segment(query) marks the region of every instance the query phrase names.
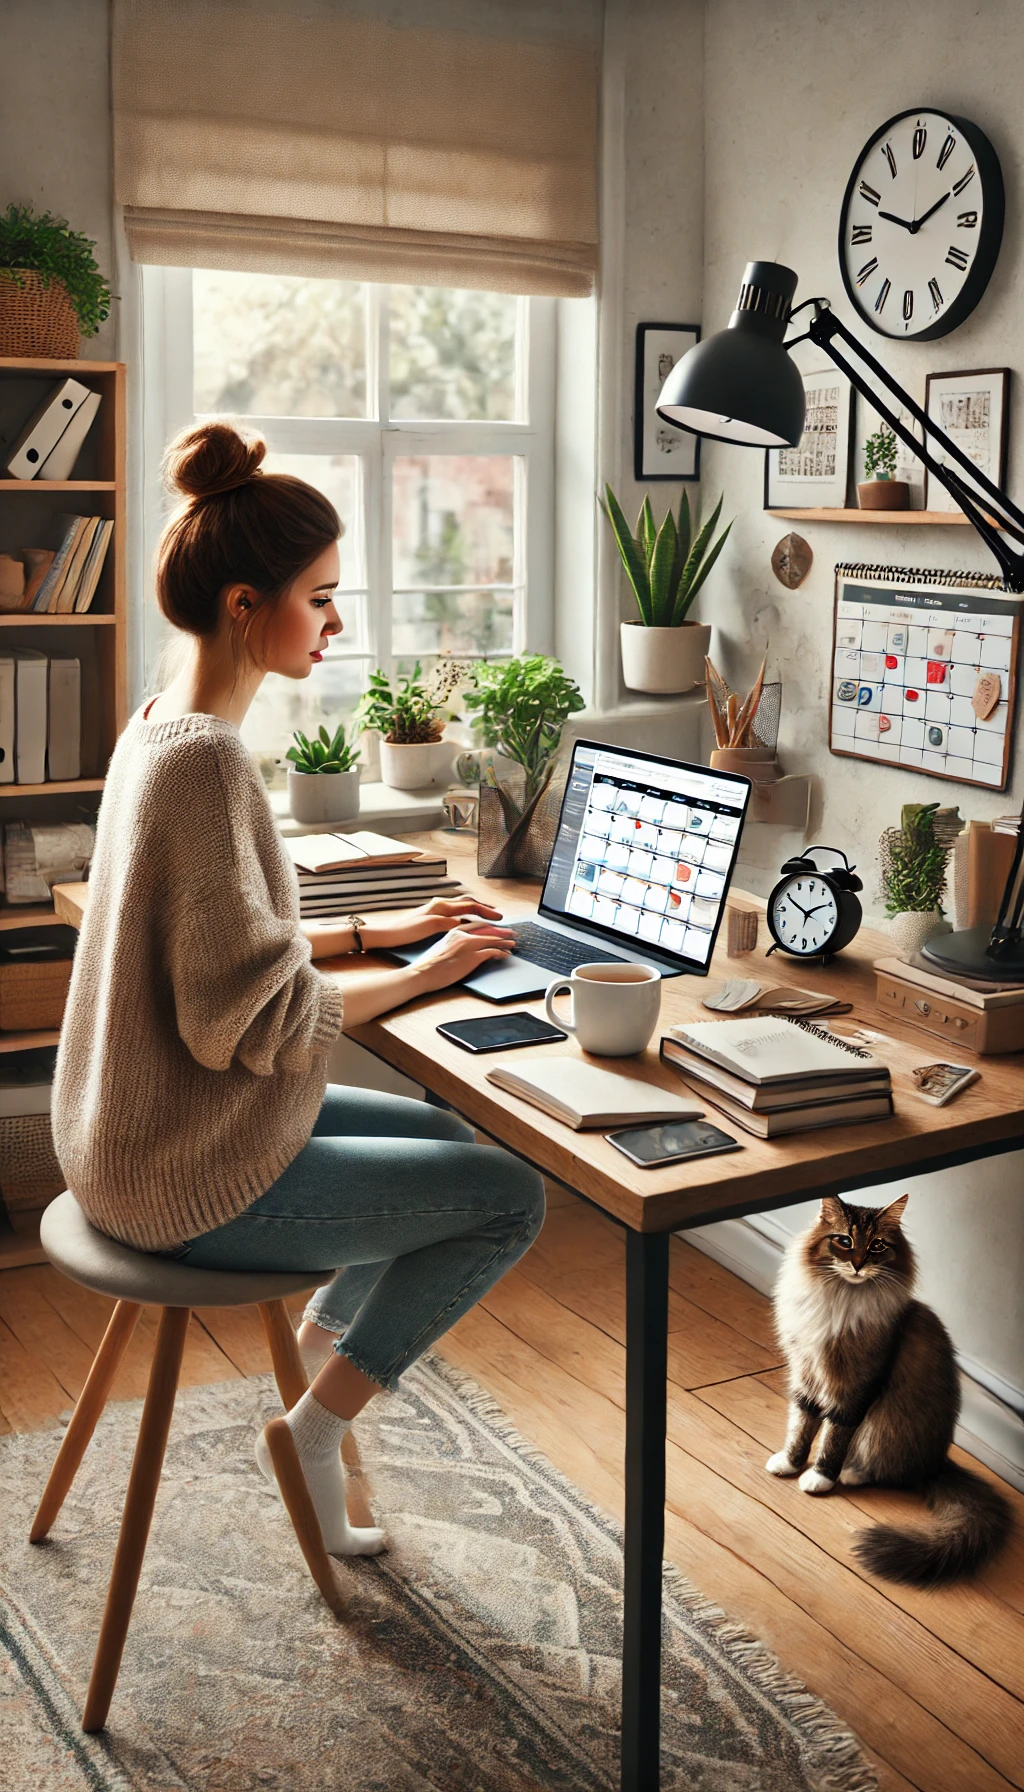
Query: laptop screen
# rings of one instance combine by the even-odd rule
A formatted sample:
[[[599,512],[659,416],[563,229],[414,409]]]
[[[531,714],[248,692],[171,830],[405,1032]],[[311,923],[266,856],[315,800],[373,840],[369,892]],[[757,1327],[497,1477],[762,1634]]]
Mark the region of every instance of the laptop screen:
[[[746,778],[596,743],[576,741],[540,907],[549,916],[650,951],[650,957],[706,975],[737,853],[750,784]]]

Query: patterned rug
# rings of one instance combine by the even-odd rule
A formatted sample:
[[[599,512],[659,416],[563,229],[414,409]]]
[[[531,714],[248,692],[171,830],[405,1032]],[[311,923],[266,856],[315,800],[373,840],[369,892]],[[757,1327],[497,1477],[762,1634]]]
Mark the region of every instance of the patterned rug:
[[[537,1792],[541,1787],[586,1792],[617,1787],[622,1562],[620,1530],[518,1435],[475,1384],[434,1357],[410,1370],[398,1395],[375,1402],[357,1426],[378,1520],[388,1528],[391,1548],[380,1558],[337,1566],[351,1597],[348,1621],[333,1621],[308,1577],[283,1508],[255,1467],[256,1428],[281,1409],[271,1376],[195,1388],[179,1395],[136,1605],[106,1732],[85,1737],[80,1722],[142,1402],[108,1405],[50,1540],[28,1545],[29,1524],[55,1452],[59,1429],[0,1438],[0,1778],[8,1792],[413,1792]],[[662,1787],[673,1792],[874,1792],[877,1783],[852,1734],[760,1645],[668,1568],[665,1591]]]

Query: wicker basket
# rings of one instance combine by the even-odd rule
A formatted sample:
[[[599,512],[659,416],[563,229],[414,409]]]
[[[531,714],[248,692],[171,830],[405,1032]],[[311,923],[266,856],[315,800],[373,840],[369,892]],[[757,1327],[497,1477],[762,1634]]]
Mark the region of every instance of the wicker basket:
[[[0,1032],[57,1029],[61,1026],[70,982],[73,959],[69,956],[65,958],[21,963],[0,963]]]
[[[0,270],[0,357],[43,358],[73,360],[79,357],[80,332],[77,314],[62,281],[54,276],[45,287],[38,272],[32,269]],[[11,276],[17,274],[23,285]]]
[[[66,1183],[54,1150],[50,1114],[36,1114],[0,1118],[0,1193],[9,1212],[33,1210],[43,1207],[65,1189]]]

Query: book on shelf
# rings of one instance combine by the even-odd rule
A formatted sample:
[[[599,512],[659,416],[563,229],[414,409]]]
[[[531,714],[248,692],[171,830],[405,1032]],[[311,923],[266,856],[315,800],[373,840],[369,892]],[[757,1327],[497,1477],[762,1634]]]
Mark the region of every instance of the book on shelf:
[[[47,656],[36,649],[9,649],[0,654],[0,784],[70,781],[80,778],[81,724],[81,665],[77,657],[61,655]]]
[[[346,834],[336,832],[299,836],[285,836],[285,845],[299,871],[315,874],[341,869],[364,869],[376,866],[411,864],[428,856],[419,848],[368,830]],[[327,776],[331,774],[310,774]]]
[[[56,382],[27,421],[7,452],[3,470],[13,479],[28,480],[36,477],[79,409],[90,396],[90,388],[70,377]]]
[[[66,427],[40,468],[36,476],[42,481],[67,481],[74,478],[74,468],[86,437],[98,413],[101,402],[101,393],[91,390],[87,397],[71,417]]]
[[[35,649],[9,648],[6,653],[14,662],[14,693],[15,739],[14,745],[15,783],[39,784],[46,781],[48,659],[45,654]]]
[[[114,520],[60,512],[54,519],[55,532],[53,557],[37,589],[30,607],[33,612],[43,614],[82,613],[90,608],[114,528]]]
[[[48,781],[71,781],[81,778],[81,666],[78,657],[52,654],[49,659],[47,734],[47,765],[46,776]]]
[[[0,653],[0,784],[12,784],[15,780],[15,662],[9,653]]]
[[[657,1086],[582,1062],[578,1058],[548,1053],[535,1058],[519,1058],[517,1066],[496,1066],[486,1071],[487,1080],[508,1093],[512,1093],[576,1130],[699,1118],[704,1114],[699,1102],[689,1101]]]

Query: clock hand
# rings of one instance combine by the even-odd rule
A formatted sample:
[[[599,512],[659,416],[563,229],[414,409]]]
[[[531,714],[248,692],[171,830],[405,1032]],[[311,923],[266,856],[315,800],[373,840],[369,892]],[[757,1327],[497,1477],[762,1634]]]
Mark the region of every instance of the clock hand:
[[[905,220],[893,214],[880,210],[877,214],[879,218],[894,222],[913,233],[917,227],[913,221]]]
[[[915,220],[911,227],[912,234],[916,234],[923,224],[943,205],[951,195],[947,192],[919,219]]]

